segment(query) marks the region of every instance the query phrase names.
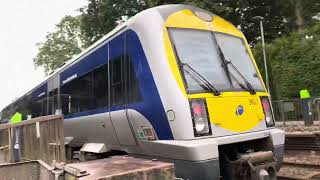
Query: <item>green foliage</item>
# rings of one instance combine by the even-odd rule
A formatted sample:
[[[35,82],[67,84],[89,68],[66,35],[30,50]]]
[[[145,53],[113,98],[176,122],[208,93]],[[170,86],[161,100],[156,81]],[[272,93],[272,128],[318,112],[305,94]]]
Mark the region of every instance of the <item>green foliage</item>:
[[[88,46],[100,38],[111,30],[117,25],[116,21],[120,20],[121,16],[126,16],[130,17],[143,10],[152,7],[165,4],[188,4],[208,10],[230,21],[235,25],[241,28],[251,44],[254,44],[260,35],[259,32],[259,23],[252,20],[252,17],[257,16],[265,16],[265,21],[264,21],[266,32],[265,36],[267,41],[278,37],[282,34],[287,34],[289,31],[287,23],[284,23],[284,15],[279,11],[274,11],[274,9],[279,9],[279,5],[277,4],[277,0],[265,0],[261,1],[241,0],[231,0],[227,1],[223,0],[176,0],[172,1],[166,0],[144,0],[140,1],[132,0],[125,1],[109,0],[89,0],[88,6],[82,9],[81,22],[81,31],[87,39],[85,41],[86,46]]]
[[[270,75],[269,78],[271,82],[271,91],[274,99],[278,99],[295,98],[299,97],[299,91],[304,88],[306,88],[310,91],[312,96],[320,96],[319,80],[320,74],[320,23],[313,26],[300,32],[294,32],[287,36],[279,38],[266,45],[268,67]],[[261,69],[261,73],[264,75],[262,52],[261,44],[257,44],[254,49],[254,54],[258,63],[258,65]]]
[[[120,20],[122,15],[130,17],[145,9],[164,4],[187,4],[196,6],[210,11],[228,20],[241,29],[247,37],[249,43],[253,45],[260,39],[260,31],[259,22],[255,22],[252,18],[255,16],[260,16],[264,17],[265,38],[267,42],[269,42],[298,28],[298,19],[302,18],[303,24],[310,25],[314,23],[314,19],[311,18],[320,10],[320,3],[316,0],[300,1],[302,0],[285,0],[281,1],[277,0],[263,0],[259,1],[245,0],[172,0],[142,0],[138,1],[134,0],[121,1],[115,0],[89,0],[88,6],[81,9],[81,31],[86,38],[84,43],[87,47],[113,29],[117,24],[116,22]],[[303,15],[299,16],[299,11]]]
[[[37,55],[34,59],[35,66],[43,66],[46,74],[56,69],[63,63],[71,59],[74,55],[79,53],[82,51],[80,47],[81,47],[81,37],[79,25],[80,24],[79,17],[66,16],[62,19],[60,23],[56,25],[56,32],[48,33],[44,42],[37,44],[39,51]]]
[[[285,18],[281,10],[274,10],[280,8],[277,2],[279,0],[262,0],[258,1],[246,0],[231,0],[227,1],[223,0],[215,0],[217,1],[205,0],[200,1],[192,0],[188,0],[189,3],[208,10],[226,19],[232,23],[239,28],[245,35],[249,43],[253,45],[259,40],[260,35],[260,31],[259,22],[254,21],[253,18],[255,16],[260,16],[264,17],[265,35],[266,42],[278,37],[282,34],[286,34],[290,31],[287,27],[288,22],[284,23],[283,20]]]
[[[132,16],[143,10],[147,7],[145,3],[135,0],[117,1],[119,0],[89,0],[89,3],[87,7],[81,9],[81,32],[85,38],[84,39],[84,44],[87,48],[89,46],[116,27],[119,21],[125,16],[131,17]]]
[[[287,23],[286,23],[290,28],[291,29],[296,29],[300,31],[309,26],[314,25],[317,21],[313,18],[316,14],[320,12],[320,1],[318,0],[306,0],[308,1],[302,0],[282,0],[277,2],[277,3],[283,14]]]

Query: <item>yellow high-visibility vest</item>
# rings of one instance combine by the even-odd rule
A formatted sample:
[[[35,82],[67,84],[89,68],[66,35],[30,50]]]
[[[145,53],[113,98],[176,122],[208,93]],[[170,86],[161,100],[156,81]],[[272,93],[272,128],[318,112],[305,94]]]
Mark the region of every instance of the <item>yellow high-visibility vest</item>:
[[[16,112],[11,118],[11,123],[14,124],[22,121],[22,114],[18,112]]]
[[[305,99],[310,98],[310,94],[308,90],[306,89],[302,89],[304,90],[300,90],[300,97],[301,99]]]

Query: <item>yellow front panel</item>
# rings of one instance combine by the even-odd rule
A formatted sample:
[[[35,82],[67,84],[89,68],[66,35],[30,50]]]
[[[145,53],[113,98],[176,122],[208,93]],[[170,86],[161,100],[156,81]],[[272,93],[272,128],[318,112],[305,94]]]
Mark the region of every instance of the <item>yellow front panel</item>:
[[[241,132],[248,131],[255,127],[262,121],[264,121],[264,114],[260,100],[260,96],[268,96],[268,94],[266,93],[259,92],[255,95],[251,95],[247,92],[225,92],[219,96],[215,96],[211,93],[196,94],[188,95],[188,99],[206,99],[208,112],[210,120],[211,125],[217,126],[230,131],[237,132]],[[245,112],[240,116],[236,114],[236,110],[239,105],[243,106]]]
[[[245,97],[233,97],[211,98],[207,98],[208,114],[209,112],[210,120],[211,124],[231,131],[238,132],[248,131],[256,126],[262,121],[264,120],[264,115],[259,98],[255,96]],[[237,107],[241,105],[244,111],[242,115],[237,115]]]
[[[169,16],[166,22],[165,21],[165,26],[168,27],[185,28],[189,28],[206,30],[210,30],[208,24],[208,22],[202,20],[196,16],[189,10],[184,10],[177,12]]]
[[[236,36],[243,38],[244,37],[241,31],[238,30],[235,26],[218,16],[214,16],[214,18],[212,23],[213,28],[212,30],[216,32],[219,32],[228,34]]]
[[[166,19],[164,30],[164,43],[170,67],[180,88],[182,93],[189,99],[206,99],[211,124],[233,132],[241,132],[248,131],[255,127],[262,121],[264,121],[264,114],[260,100],[260,96],[268,96],[268,93],[257,92],[254,96],[247,92],[224,92],[219,96],[215,96],[211,93],[187,94],[185,88],[174,52],[173,46],[172,46],[167,29],[168,27],[173,28],[185,28],[205,30],[224,33],[239,37],[246,41],[241,31],[231,24],[218,16],[214,16],[212,22],[205,21],[196,16],[191,10],[183,10],[172,14]],[[241,115],[237,115],[236,110],[239,105],[243,106],[245,112]],[[257,67],[250,50],[248,51],[253,61],[255,67]],[[257,75],[261,78],[259,71]],[[245,45],[249,48],[248,44]]]

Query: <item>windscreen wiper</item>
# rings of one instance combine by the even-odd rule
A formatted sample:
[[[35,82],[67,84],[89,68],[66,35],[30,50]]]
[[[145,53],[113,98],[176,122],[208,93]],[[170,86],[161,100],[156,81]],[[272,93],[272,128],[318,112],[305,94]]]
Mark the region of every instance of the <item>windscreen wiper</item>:
[[[249,90],[251,94],[256,94],[256,92],[252,85],[250,83],[243,75],[234,65],[232,62],[233,61],[229,61],[225,60],[228,66],[230,64],[231,66],[244,81]]]
[[[232,62],[227,60],[220,46],[214,33],[213,32],[213,36],[215,41],[220,55],[222,60],[222,65],[227,75],[229,81],[232,85],[231,77],[235,79],[241,87],[241,88],[246,89],[252,94],[256,94],[255,90],[249,82],[242,74],[233,64]],[[239,82],[235,76],[231,74],[228,68],[228,65],[231,64],[233,68],[237,73],[244,81],[246,85],[249,88],[244,88],[244,86]]]
[[[230,84],[232,85],[231,75],[229,70],[228,67],[227,61],[222,50],[214,33],[212,33],[213,38],[217,46],[218,51],[221,58],[222,64],[222,66],[224,70]]]
[[[182,67],[189,76],[203,88],[212,91],[215,96],[219,96],[221,93],[207,80],[200,74],[194,69],[189,65],[186,63],[182,63]],[[188,69],[184,68],[187,67]]]

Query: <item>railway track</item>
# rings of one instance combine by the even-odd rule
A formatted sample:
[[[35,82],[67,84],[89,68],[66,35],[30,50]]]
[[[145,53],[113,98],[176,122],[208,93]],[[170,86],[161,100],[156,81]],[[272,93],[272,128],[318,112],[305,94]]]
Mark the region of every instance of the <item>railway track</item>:
[[[309,150],[320,151],[320,134],[287,134],[285,138],[285,149],[288,150]]]
[[[279,180],[302,180],[306,179],[311,180],[320,180],[320,165],[311,164],[297,163],[287,162],[283,162],[283,164],[280,171],[277,176]]]
[[[310,156],[310,152],[315,151],[320,153],[320,134],[316,133],[312,134],[286,134],[285,142],[285,146],[286,154],[281,168],[278,174],[278,179],[283,180],[295,180],[300,179],[320,180],[320,162],[315,163],[315,159],[314,156]]]
[[[283,162],[283,165],[286,166],[299,167],[311,169],[320,170],[320,165],[313,164],[301,163],[285,162]],[[319,172],[320,174],[320,171]]]

